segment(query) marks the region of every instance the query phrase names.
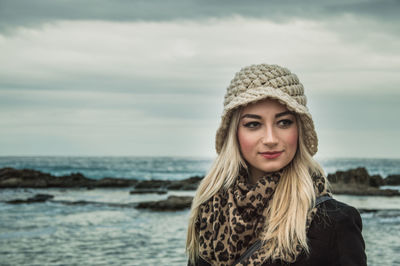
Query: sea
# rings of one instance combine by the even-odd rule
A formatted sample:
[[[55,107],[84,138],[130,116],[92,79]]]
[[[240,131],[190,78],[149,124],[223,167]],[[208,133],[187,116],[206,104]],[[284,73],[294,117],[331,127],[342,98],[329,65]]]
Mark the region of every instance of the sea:
[[[144,201],[165,199],[170,195],[194,195],[194,191],[171,191],[163,195],[154,194],[130,195],[131,188],[104,188],[100,189],[72,188],[50,188],[48,189],[0,189],[0,265],[186,265],[185,242],[189,211],[163,212],[140,210],[127,206],[131,203]],[[39,157],[0,157],[0,168],[9,167],[20,169],[34,169],[60,176],[79,172],[87,177],[96,179],[111,177],[144,180],[158,179],[165,180],[179,180],[194,176],[204,176],[211,165],[213,158],[154,157]],[[360,209],[372,209],[378,211],[362,213],[363,227],[363,235],[366,245],[368,265],[400,265],[400,197],[333,195],[337,199]],[[400,159],[348,158],[323,158],[319,160],[327,174],[364,166],[371,175],[378,174],[384,178],[393,174],[400,174]],[[12,205],[4,201],[31,197],[38,193],[54,195],[53,200],[42,203]],[[398,186],[386,187],[400,190]],[[84,200],[86,204],[78,204]]]

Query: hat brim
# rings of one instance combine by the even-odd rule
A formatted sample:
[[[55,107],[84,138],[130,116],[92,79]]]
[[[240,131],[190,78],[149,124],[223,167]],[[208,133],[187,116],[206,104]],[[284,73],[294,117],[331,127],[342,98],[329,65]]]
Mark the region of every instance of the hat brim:
[[[224,112],[221,117],[221,123],[216,134],[216,150],[218,154],[220,153],[226,137],[232,114],[236,110],[241,107],[269,98],[277,100],[291,111],[295,112],[302,121],[304,136],[304,141],[310,154],[313,155],[318,151],[318,140],[312,117],[306,106],[303,105],[296,101],[295,98],[278,89],[270,87],[256,87],[248,90],[238,95],[225,107]]]

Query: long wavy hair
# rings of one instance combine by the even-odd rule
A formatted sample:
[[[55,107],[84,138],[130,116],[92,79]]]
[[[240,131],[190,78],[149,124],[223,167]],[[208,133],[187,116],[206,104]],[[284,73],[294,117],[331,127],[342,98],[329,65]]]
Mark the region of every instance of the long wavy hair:
[[[311,156],[306,147],[303,138],[303,126],[297,114],[296,117],[299,132],[298,147],[295,155],[292,161],[285,167],[278,185],[270,202],[265,212],[266,216],[266,220],[261,239],[268,244],[267,255],[270,259],[275,260],[280,259],[289,262],[294,261],[297,253],[296,250],[299,246],[308,254],[309,250],[306,234],[306,223],[308,213],[314,204],[316,196],[311,175],[315,172],[322,174],[327,182],[323,169]],[[196,222],[199,216],[199,209],[200,205],[207,201],[221,189],[226,190],[233,185],[239,173],[241,167],[248,169],[247,163],[242,157],[237,137],[237,131],[241,112],[243,108],[239,108],[233,112],[227,134],[227,137],[220,153],[214,161],[208,173],[201,182],[197,190],[193,200],[190,213],[186,244],[186,250],[189,256],[189,261],[194,262],[199,255],[199,237],[195,227]]]

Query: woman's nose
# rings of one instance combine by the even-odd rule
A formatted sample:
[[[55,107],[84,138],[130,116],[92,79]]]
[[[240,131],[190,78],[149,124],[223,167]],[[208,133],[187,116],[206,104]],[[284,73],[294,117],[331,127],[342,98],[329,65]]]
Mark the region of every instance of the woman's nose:
[[[270,147],[277,145],[278,141],[278,139],[276,133],[273,128],[274,127],[266,127],[266,128],[263,135],[261,140],[263,145],[272,146]]]

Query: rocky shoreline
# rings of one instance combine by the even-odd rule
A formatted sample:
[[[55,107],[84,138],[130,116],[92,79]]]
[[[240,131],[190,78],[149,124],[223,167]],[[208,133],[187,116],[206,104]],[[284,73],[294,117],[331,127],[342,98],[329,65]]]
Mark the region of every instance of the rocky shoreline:
[[[384,179],[379,175],[370,175],[364,167],[360,167],[355,169],[350,169],[346,171],[338,171],[333,174],[328,174],[327,177],[330,183],[331,187],[331,191],[335,194],[342,194],[362,196],[400,196],[400,192],[396,189],[380,189],[380,186],[400,185],[400,175],[391,175]]]
[[[68,188],[85,187],[89,189],[94,188],[104,188],[108,187],[113,188],[132,187],[135,189],[132,193],[140,193],[141,190],[147,193],[154,191],[154,193],[170,190],[195,190],[203,177],[199,176],[192,177],[182,180],[142,180],[118,178],[103,178],[98,180],[89,178],[80,173],[71,173],[73,174],[58,177],[50,174],[35,170],[28,169],[0,168],[0,188]],[[350,169],[346,171],[338,171],[333,174],[328,174],[328,179],[331,183],[333,192],[339,194],[343,194],[368,195],[380,194],[376,191],[386,191],[378,188],[381,186],[387,186],[400,185],[400,175],[391,175],[386,178],[376,175],[370,175],[365,168],[361,167],[354,169]]]
[[[2,168],[0,171],[0,189],[5,188],[86,188],[90,189],[97,188],[117,188],[132,187],[139,191],[143,189],[148,191],[153,190],[156,192],[162,190],[195,190],[203,177],[194,176],[186,179],[173,181],[169,180],[141,180],[118,178],[103,178],[98,180],[85,177],[82,173],[71,173],[73,174],[58,177],[50,174],[35,170],[27,169]],[[136,192],[132,192],[133,195]]]
[[[37,194],[32,197],[25,199],[18,199],[7,201],[5,203],[12,204],[30,204],[48,202],[57,203],[67,205],[76,205],[80,206],[87,205],[103,206],[121,208],[128,208],[145,209],[153,211],[178,211],[190,208],[193,198],[192,196],[178,196],[170,195],[167,199],[158,201],[151,201],[135,203],[112,203],[108,202],[88,201],[73,201],[57,200],[53,200],[54,196],[49,194]],[[371,213],[382,212],[382,211],[390,213],[391,212],[398,212],[398,209],[363,209],[358,209],[360,213]]]
[[[0,171],[0,188],[85,188],[89,189],[100,188],[133,188],[129,194],[147,194],[151,193],[160,194],[166,194],[172,190],[182,190],[192,191],[196,189],[202,178],[203,177],[196,176],[181,180],[174,181],[170,180],[147,180],[143,181],[131,179],[113,178],[105,178],[98,180],[88,178],[79,173],[74,173],[69,175],[58,177],[49,174],[34,170],[28,169],[19,170],[11,168],[2,168]],[[378,175],[370,176],[365,168],[361,168],[352,169],[345,171],[338,171],[328,176],[333,194],[344,194],[362,196],[400,196],[398,189],[380,189],[379,186],[392,185],[400,185],[400,175],[393,175],[386,178],[385,179]],[[158,211],[173,211],[185,209],[190,207],[193,197],[189,196],[179,196],[169,195],[166,200],[142,202],[131,204],[112,204],[116,207],[131,207],[139,209],[148,209]],[[72,202],[68,202],[53,200],[53,195],[47,194],[38,194],[33,197],[25,199],[16,199],[5,202],[9,204],[18,204],[37,203],[49,201],[72,205],[99,204],[105,204],[109,205],[110,203],[89,202],[85,201]]]

